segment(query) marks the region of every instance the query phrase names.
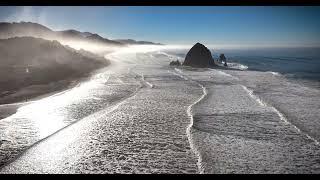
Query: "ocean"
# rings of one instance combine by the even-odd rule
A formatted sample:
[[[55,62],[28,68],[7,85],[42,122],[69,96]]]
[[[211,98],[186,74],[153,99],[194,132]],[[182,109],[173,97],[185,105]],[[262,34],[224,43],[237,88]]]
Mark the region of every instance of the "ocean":
[[[297,82],[302,83],[307,86],[313,87],[320,88],[320,48],[257,48],[255,49],[210,49],[214,59],[217,60],[220,54],[224,53],[227,58],[230,67],[231,67],[243,70],[248,70],[268,72],[273,72],[284,76],[289,79]],[[186,54],[188,50],[181,50],[174,53],[179,57],[179,60],[183,61]]]

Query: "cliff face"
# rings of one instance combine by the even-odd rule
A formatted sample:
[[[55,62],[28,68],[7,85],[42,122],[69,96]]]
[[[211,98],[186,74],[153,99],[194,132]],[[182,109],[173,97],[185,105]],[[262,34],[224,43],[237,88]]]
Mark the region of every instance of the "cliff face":
[[[187,54],[184,62],[183,65],[188,66],[203,68],[207,67],[211,67],[216,66],[212,57],[211,53],[208,48],[203,45],[204,44],[196,43],[189,51]]]

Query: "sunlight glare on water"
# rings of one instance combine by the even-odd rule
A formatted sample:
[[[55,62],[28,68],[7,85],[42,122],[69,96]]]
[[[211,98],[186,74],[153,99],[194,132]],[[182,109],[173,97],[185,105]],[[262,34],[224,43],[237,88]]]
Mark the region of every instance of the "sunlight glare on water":
[[[92,92],[97,88],[103,85],[107,81],[107,77],[106,77],[101,74],[97,74],[92,80],[82,83],[76,87],[68,91],[54,95],[34,102],[34,103],[21,107],[17,111],[17,113],[7,118],[22,118],[30,120],[32,125],[38,129],[38,133],[41,138],[43,138],[53,133],[67,124],[63,121],[70,120],[66,118],[67,112],[63,107],[76,103],[79,99],[84,100],[92,98]]]

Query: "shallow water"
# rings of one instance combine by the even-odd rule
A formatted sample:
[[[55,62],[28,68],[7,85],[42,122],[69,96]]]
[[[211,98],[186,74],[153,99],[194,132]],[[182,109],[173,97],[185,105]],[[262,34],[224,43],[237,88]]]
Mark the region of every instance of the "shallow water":
[[[2,169],[2,172],[67,173],[197,173],[198,169],[196,163],[197,159],[191,150],[189,144],[186,134],[186,129],[189,123],[188,117],[185,110],[191,100],[195,99],[201,92],[187,81],[181,81],[174,75],[167,73],[167,69],[154,70],[150,72],[150,70],[136,67],[134,70],[137,74],[144,74],[144,82],[151,82],[155,87],[146,86],[141,87],[135,94],[116,105],[115,108],[106,108],[85,118],[61,131],[36,145],[15,161]],[[181,90],[180,87],[186,87]]]
[[[253,49],[210,49],[215,60],[218,60],[221,53],[225,54],[228,60],[228,66],[234,68],[244,70],[251,70],[256,71],[269,72],[283,75],[291,80],[296,83],[301,83],[305,86],[320,88],[320,48],[255,48],[257,49],[251,48]],[[185,56],[189,49],[181,49],[178,51],[168,51],[177,55],[179,60],[183,60]]]
[[[168,67],[168,63],[177,57],[160,51],[142,52],[124,52],[107,55],[114,61],[114,67],[110,67],[98,73],[88,81],[64,93],[53,96],[23,107],[14,115],[0,121],[2,143],[0,148],[2,163],[8,163],[1,168],[1,173],[320,173],[320,168],[320,130],[319,113],[320,103],[319,98],[320,92],[318,88],[307,87],[295,82],[290,81],[280,74],[267,72],[179,68]]]
[[[112,71],[109,67],[96,74],[89,80],[80,84],[76,87],[71,89],[40,100],[25,106],[19,108],[15,114],[4,119],[0,120],[0,136],[1,140],[0,153],[0,165],[10,160],[27,148],[36,142],[52,134],[58,130],[87,116],[112,105],[113,104],[126,98],[132,94],[141,86],[140,83],[139,77],[132,74],[125,67],[121,73],[120,69],[116,72]]]
[[[262,72],[226,71],[222,73],[217,70],[199,71],[180,70],[179,72],[188,77],[202,84],[206,90],[207,94],[202,101],[195,105],[193,109],[193,127],[191,131],[192,141],[201,157],[200,167],[202,173],[319,173],[320,169],[319,126],[318,110],[320,103],[316,97],[320,95],[319,90],[302,87],[296,84],[291,84],[281,77],[276,77],[271,74]],[[286,96],[275,96],[276,93],[286,94]],[[278,90],[273,86],[279,85]],[[299,91],[299,95],[295,94]]]

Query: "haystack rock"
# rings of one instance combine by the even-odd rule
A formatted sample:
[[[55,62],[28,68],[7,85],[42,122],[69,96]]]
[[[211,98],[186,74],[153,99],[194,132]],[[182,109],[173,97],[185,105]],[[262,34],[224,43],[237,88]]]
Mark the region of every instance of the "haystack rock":
[[[189,51],[187,54],[184,62],[183,65],[188,66],[196,67],[200,68],[211,67],[216,66],[212,57],[210,50],[202,44],[200,43],[196,43]]]

